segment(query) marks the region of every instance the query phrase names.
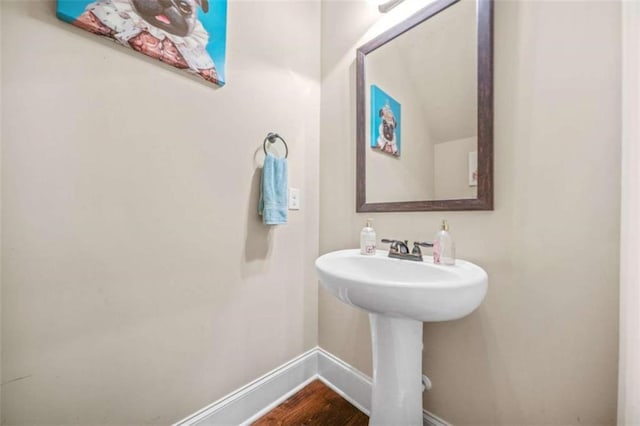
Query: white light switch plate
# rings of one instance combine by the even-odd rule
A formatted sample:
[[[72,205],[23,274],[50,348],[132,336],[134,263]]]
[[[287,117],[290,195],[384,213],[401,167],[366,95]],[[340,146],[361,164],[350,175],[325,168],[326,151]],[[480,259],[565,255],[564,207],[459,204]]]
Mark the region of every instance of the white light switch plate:
[[[289,210],[299,210],[300,208],[300,189],[296,188],[289,188],[288,197],[288,206]]]

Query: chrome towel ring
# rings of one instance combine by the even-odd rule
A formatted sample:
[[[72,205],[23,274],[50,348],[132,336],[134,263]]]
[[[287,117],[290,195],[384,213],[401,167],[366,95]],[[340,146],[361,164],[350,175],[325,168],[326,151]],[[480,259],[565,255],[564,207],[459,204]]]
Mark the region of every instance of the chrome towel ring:
[[[271,133],[268,133],[264,140],[263,144],[263,148],[266,156],[267,152],[267,142],[271,143],[271,144],[275,143],[278,139],[284,144],[285,150],[285,158],[289,157],[288,156],[288,147],[286,141],[279,135],[275,133],[269,132]]]

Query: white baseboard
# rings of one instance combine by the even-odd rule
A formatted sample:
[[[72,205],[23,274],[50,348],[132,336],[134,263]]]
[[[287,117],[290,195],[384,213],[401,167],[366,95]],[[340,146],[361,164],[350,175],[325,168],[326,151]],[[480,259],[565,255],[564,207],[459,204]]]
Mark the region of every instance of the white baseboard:
[[[317,347],[278,367],[252,382],[231,393],[188,417],[178,422],[173,426],[238,425],[245,424],[256,418],[261,414],[266,412],[307,383],[317,377]]]
[[[426,410],[423,410],[423,425],[426,426],[452,426],[452,425],[439,417],[430,412]]]
[[[372,383],[370,378],[358,370],[326,351],[318,347],[316,348],[318,355],[318,375],[320,379],[331,388],[365,414],[369,415],[371,408],[371,391]]]
[[[318,379],[322,381],[368,416],[371,405],[371,379],[361,372],[323,349],[316,347],[299,356],[182,420],[174,424],[174,426],[220,426],[247,425],[265,414],[312,381]],[[425,410],[423,414],[424,426],[451,426],[450,424]]]

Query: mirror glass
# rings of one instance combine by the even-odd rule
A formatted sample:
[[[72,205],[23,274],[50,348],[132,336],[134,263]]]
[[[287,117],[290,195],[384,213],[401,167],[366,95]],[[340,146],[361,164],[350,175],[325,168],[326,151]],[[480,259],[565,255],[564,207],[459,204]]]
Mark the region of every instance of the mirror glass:
[[[445,0],[432,5],[431,9],[382,35],[359,49],[360,69],[357,90],[363,95],[359,102],[359,151],[364,144],[363,156],[359,153],[358,190],[358,211],[429,210],[464,209],[464,200],[478,200],[479,104],[479,53],[478,8],[484,2],[471,0]],[[491,176],[482,176],[483,183],[490,185]],[[485,132],[484,143],[491,142]],[[484,155],[480,162],[491,160]],[[455,201],[446,209],[448,200]],[[470,209],[483,209],[477,204]],[[483,170],[491,171],[485,163]]]

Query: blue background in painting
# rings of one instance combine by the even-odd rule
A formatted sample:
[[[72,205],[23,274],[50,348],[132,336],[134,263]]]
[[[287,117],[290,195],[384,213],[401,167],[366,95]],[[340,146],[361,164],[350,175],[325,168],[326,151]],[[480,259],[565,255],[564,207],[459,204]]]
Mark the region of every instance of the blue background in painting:
[[[198,17],[200,21],[209,34],[209,40],[206,49],[214,62],[221,81],[226,83],[225,67],[226,37],[227,0],[209,0],[209,10],[206,14],[198,7]],[[72,22],[83,13],[87,5],[94,2],[96,0],[58,0],[57,5],[57,14],[59,18],[67,22]]]
[[[370,95],[371,101],[371,135],[370,144],[373,148],[377,147],[377,140],[379,132],[379,127],[382,121],[382,117],[379,116],[379,110],[385,106],[388,103],[396,119],[397,126],[396,129],[396,142],[399,155],[401,151],[401,104],[394,99],[382,90],[377,85],[371,85],[371,91]]]

